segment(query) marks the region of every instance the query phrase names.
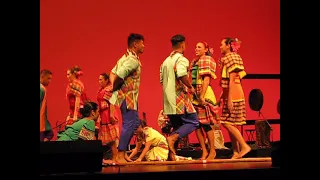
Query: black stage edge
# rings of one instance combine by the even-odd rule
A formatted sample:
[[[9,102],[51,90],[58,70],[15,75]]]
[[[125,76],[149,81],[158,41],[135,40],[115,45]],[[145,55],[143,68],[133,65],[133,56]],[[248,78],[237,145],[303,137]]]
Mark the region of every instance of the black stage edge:
[[[40,175],[45,175],[61,173],[95,172],[101,172],[102,168],[103,151],[102,146],[102,142],[97,140],[83,141],[60,141],[44,142],[40,142],[40,152],[39,167]]]
[[[40,176],[40,179],[60,179],[62,176],[71,177],[71,176],[78,177],[90,178],[90,180],[97,179],[105,180],[108,179],[128,179],[126,180],[139,178],[140,179],[155,179],[153,178],[159,179],[163,178],[170,179],[174,178],[185,179],[198,179],[202,178],[206,179],[210,177],[211,178],[221,178],[224,180],[232,180],[242,178],[246,178],[246,180],[271,180],[269,179],[275,180],[280,179],[281,174],[280,172],[280,168],[270,168],[266,169],[253,169],[231,170],[223,170],[201,171],[191,171],[159,172],[151,173],[153,172],[145,173],[134,173],[104,174],[100,173],[88,174],[67,174],[63,175],[45,176]]]

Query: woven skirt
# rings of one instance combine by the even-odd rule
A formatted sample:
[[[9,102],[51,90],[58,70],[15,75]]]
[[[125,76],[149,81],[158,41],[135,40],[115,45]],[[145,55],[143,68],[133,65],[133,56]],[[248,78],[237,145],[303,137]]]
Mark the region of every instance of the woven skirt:
[[[241,125],[246,124],[246,113],[245,100],[241,100],[239,101],[233,102],[233,107],[234,107],[232,111],[229,111],[228,106],[228,99],[224,99],[223,107],[222,109],[222,113],[219,119],[221,124],[226,123],[226,124],[237,125]]]

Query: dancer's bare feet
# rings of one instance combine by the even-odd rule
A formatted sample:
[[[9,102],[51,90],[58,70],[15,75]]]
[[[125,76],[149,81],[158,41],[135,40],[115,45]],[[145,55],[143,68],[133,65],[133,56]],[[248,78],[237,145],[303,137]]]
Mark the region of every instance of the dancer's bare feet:
[[[240,159],[241,157],[241,155],[240,157],[238,152],[233,152],[233,157],[232,155],[231,159]]]
[[[251,147],[247,144],[246,143],[245,147],[241,148],[241,150],[239,154],[240,158],[241,158],[247,154],[247,153],[251,151]]]
[[[108,160],[103,159],[103,164],[112,165],[114,163],[116,162],[112,160],[110,160],[108,158]]]
[[[125,151],[119,151],[118,154],[117,162],[120,163],[127,163],[127,161],[125,157],[125,153],[126,155]]]
[[[205,148],[203,151],[202,149],[202,155],[201,160],[205,160],[207,157],[209,153],[208,152]]]
[[[216,152],[214,151],[215,152],[210,152],[209,155],[206,160],[214,160],[216,156]]]

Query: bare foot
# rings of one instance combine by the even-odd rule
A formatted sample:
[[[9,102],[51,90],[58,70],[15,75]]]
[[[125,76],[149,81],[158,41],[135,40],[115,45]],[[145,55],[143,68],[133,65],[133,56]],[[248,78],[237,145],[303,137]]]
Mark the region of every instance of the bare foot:
[[[174,156],[176,154],[175,151],[174,144],[175,142],[172,136],[170,136],[166,138],[168,143],[170,154],[171,152]]]
[[[212,152],[212,154],[210,151],[210,153],[206,160],[214,160],[216,156],[216,152]]]
[[[112,165],[114,162],[115,164],[115,162],[111,160],[107,160],[103,159],[103,164]]]
[[[239,152],[234,151],[233,154],[234,155],[230,158],[233,159],[239,159],[240,157],[239,156]]]
[[[205,160],[207,158],[208,154],[209,154],[207,150],[202,150],[202,155],[201,160]]]
[[[235,154],[230,158],[233,159],[240,159],[242,157],[238,155],[240,154]]]
[[[241,150],[239,154],[240,158],[241,158],[247,154],[247,153],[251,151],[251,147],[247,144],[246,145],[243,149],[242,147]]]
[[[119,160],[117,159],[119,158],[115,157],[111,159],[113,162],[117,162]]]

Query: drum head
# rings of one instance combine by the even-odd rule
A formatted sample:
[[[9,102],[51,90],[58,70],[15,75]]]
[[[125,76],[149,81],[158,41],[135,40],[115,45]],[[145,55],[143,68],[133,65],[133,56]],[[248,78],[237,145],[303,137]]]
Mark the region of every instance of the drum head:
[[[251,91],[249,95],[249,104],[250,108],[254,111],[260,111],[263,105],[264,101],[263,94],[261,90],[259,89],[255,89],[251,90]]]

